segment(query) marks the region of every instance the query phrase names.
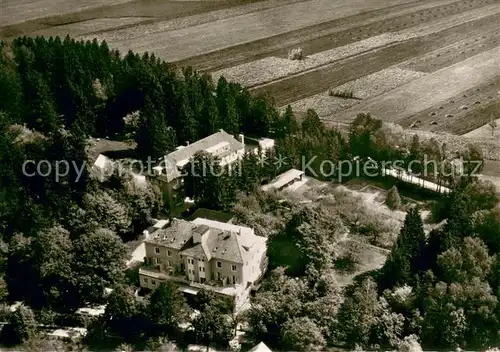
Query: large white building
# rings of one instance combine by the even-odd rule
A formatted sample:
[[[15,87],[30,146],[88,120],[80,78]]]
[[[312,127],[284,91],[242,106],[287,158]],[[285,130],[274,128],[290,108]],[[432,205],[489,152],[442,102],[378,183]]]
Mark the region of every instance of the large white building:
[[[221,166],[229,165],[240,159],[245,154],[244,139],[243,135],[239,135],[239,140],[221,129],[220,131],[189,145],[176,147],[178,148],[160,160],[160,165],[153,167],[154,179],[159,185],[162,192],[166,195],[169,202],[175,204],[182,202],[184,198],[182,170],[189,163],[191,159],[197,152],[204,151],[218,158]]]
[[[139,269],[140,285],[145,288],[154,289],[164,282],[170,281],[178,285],[181,291],[191,294],[197,294],[200,289],[208,289],[222,296],[231,297],[234,301],[237,309],[248,300],[250,292],[258,282],[267,268],[266,245],[266,238],[255,235],[254,230],[247,227],[234,225],[202,218],[198,218],[192,222],[178,219],[173,219],[169,227],[158,230],[149,236],[145,242],[145,265]]]

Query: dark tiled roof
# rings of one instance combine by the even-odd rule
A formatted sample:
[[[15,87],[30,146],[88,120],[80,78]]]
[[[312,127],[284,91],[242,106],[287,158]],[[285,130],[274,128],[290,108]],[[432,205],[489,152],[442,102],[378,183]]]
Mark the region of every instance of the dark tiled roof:
[[[181,254],[197,258],[217,259],[229,261],[237,263],[243,263],[242,251],[244,251],[237,234],[233,232],[212,228],[206,225],[196,225],[184,220],[174,219],[171,226],[154,232],[151,237],[147,242],[155,244],[159,244],[173,249],[182,250]],[[194,244],[192,240],[193,233],[203,234],[202,243]],[[206,233],[209,228],[210,232]]]
[[[170,248],[175,249],[180,249],[184,247],[192,237],[193,230],[198,226],[187,221],[178,219],[173,219],[171,226],[159,230],[155,232],[147,242],[164,245]]]
[[[95,139],[91,138],[88,142],[89,142],[88,149],[88,157],[93,163],[101,153],[105,155],[115,152],[133,151],[135,148],[135,143],[130,142],[130,143],[119,141],[114,141],[106,139]]]
[[[241,247],[238,240],[238,235],[234,233],[224,231],[226,232],[219,233],[212,247],[209,247],[212,252],[212,258],[225,260],[233,262],[242,264],[243,260],[241,252]]]

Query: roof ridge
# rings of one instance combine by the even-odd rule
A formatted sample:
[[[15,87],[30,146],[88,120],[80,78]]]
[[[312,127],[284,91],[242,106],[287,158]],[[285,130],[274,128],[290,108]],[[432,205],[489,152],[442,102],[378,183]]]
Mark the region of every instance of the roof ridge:
[[[238,234],[234,232],[230,232],[235,235],[234,236],[236,241],[238,250],[239,258],[240,259],[242,263],[244,263],[243,258],[242,250],[242,246],[240,242]]]

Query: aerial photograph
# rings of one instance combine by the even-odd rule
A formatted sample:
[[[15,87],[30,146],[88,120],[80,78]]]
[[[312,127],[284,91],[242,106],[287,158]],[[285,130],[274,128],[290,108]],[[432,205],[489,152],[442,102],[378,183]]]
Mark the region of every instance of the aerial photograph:
[[[0,351],[234,352],[465,351],[500,352],[500,0],[0,0]]]

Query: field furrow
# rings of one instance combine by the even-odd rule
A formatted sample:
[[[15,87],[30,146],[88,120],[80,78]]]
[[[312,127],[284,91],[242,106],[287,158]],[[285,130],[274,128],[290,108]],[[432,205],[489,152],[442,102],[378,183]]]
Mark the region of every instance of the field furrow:
[[[407,29],[392,33],[385,33],[347,45],[311,55],[306,57],[302,60],[292,60],[283,58],[271,57],[259,60],[214,72],[212,74],[215,79],[223,75],[227,79],[238,82],[248,87],[253,87],[282,79],[293,74],[297,74],[303,72],[363,53],[386,46],[393,43],[403,42],[418,37],[422,37],[460,25],[473,22],[485,17],[500,13],[500,5],[491,5],[486,7],[470,11],[449,17],[444,20],[436,20]]]
[[[411,59],[401,64],[401,68],[430,73],[452,65],[483,52],[494,48],[500,45],[500,29],[493,27],[493,29],[475,36],[468,36],[464,39],[441,48],[434,51]]]
[[[441,31],[439,27],[434,28],[435,32],[430,34],[389,45],[385,47],[332,63],[326,66],[263,85],[253,90],[254,95],[269,92],[275,99],[280,106],[285,105],[297,100],[325,91],[331,87],[335,87],[350,81],[354,80],[408,60],[413,57],[434,51],[451,43],[461,40],[465,37],[477,35],[488,31],[494,23],[500,23],[500,14],[496,14],[469,21]],[[496,11],[500,10],[500,4]]]
[[[350,121],[360,112],[369,112],[378,117],[388,121],[405,123],[406,118],[415,119],[416,114],[420,114],[427,109],[432,109],[436,106],[448,100],[452,100],[459,95],[485,84],[489,85],[500,77],[500,47],[491,50],[439,71],[408,83],[385,94],[352,107],[333,116],[336,121]],[[449,119],[454,116],[444,116]]]
[[[177,30],[151,34],[147,36],[116,42],[109,42],[110,46],[123,51],[131,49],[140,53],[146,51],[154,52],[157,56],[167,61],[177,61],[201,54],[222,49],[240,44],[246,43],[306,27],[334,19],[352,15],[384,6],[388,6],[406,2],[403,0],[372,0],[368,2],[364,0],[338,0],[334,2],[330,0],[311,0],[306,2],[283,6],[245,15],[230,18]]]
[[[247,5],[245,0],[242,5],[236,4],[236,6],[217,10],[206,11],[197,14],[171,17],[174,19],[165,20],[151,21],[147,23],[135,26],[107,31],[96,31],[80,38],[84,40],[91,40],[95,37],[101,40],[105,40],[111,42],[123,41],[145,36],[155,33],[164,32],[181,29],[214,21],[220,20],[282,6],[286,4],[291,4],[310,0],[264,0],[260,1],[251,1]]]
[[[130,0],[88,0],[73,2],[75,1],[59,0],[2,0],[0,4],[0,26],[2,27],[30,20],[51,16],[55,14],[63,15],[85,10],[87,9],[119,4],[122,5],[132,1]]]
[[[298,46],[303,47],[307,45],[308,41],[319,39],[328,44],[335,44],[331,48],[355,42],[358,37],[352,34],[352,29],[371,24],[378,24],[386,22],[396,16],[425,9],[429,9],[437,6],[456,2],[456,0],[444,0],[442,1],[434,1],[422,4],[418,1],[396,5],[341,18],[293,31],[259,40],[196,56],[177,62],[179,66],[192,66],[203,71],[214,71],[242,64],[270,56],[281,56],[289,50]],[[307,56],[326,49],[313,51],[305,47]]]
[[[492,80],[486,80],[481,84],[458,94],[447,100],[438,103],[413,115],[398,121],[398,123],[404,127],[408,127],[413,126],[431,131],[442,132],[447,132],[457,134],[465,134],[486,124],[491,120],[499,116],[500,110],[499,92],[500,90],[500,69]]]

